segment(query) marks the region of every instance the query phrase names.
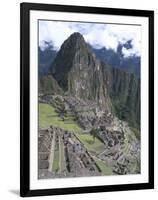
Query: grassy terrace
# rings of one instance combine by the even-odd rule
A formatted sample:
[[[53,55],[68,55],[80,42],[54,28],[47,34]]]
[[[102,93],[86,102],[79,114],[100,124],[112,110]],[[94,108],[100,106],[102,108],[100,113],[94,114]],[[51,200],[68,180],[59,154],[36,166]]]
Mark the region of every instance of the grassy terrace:
[[[56,113],[55,108],[47,104],[41,103],[39,105],[39,126],[42,128],[47,128],[51,126],[52,125],[56,127],[57,127],[70,131],[81,132],[81,129],[77,123],[73,120],[72,116],[67,116],[64,121],[59,117],[57,111]]]
[[[91,153],[92,152],[99,154],[104,151],[104,144],[98,139],[96,137],[94,142],[93,136],[92,136],[89,134],[76,133],[76,135],[79,139]]]
[[[73,115],[68,115],[65,119],[64,121],[60,118],[54,107],[51,106],[47,104],[41,103],[39,105],[39,126],[42,128],[47,128],[51,126],[52,125],[66,130],[75,132],[75,133],[78,138],[85,146],[89,152],[99,154],[104,151],[104,145],[99,139],[95,138],[95,141],[92,135],[88,134],[82,133],[83,131],[81,127],[75,122],[72,116]],[[61,142],[60,145],[60,152],[58,147],[55,151],[54,154],[54,160],[53,164],[52,169],[57,172],[59,169],[63,170],[63,160],[63,147]],[[97,164],[101,170],[103,175],[111,175],[112,173],[111,169],[102,161],[96,158],[95,160]],[[59,162],[59,153],[61,158]]]
[[[111,168],[112,167],[109,167],[106,163],[101,160],[100,160],[95,157],[94,159],[97,165],[98,165],[102,172],[102,175],[113,175],[114,174]]]
[[[55,110],[55,108],[47,104],[41,103],[39,105],[39,126],[42,128],[47,128],[51,126],[52,125],[66,130],[75,132],[80,141],[82,142],[89,151],[99,154],[103,151],[104,151],[104,144],[98,139],[96,137],[94,142],[93,137],[89,134],[82,133],[83,130],[82,129],[74,120],[72,116],[68,115],[65,119],[64,122],[58,115],[58,114]]]

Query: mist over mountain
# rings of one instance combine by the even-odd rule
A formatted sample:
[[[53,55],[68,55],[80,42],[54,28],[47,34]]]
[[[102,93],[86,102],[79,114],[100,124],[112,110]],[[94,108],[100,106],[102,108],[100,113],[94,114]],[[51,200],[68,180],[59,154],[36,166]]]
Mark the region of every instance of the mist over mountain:
[[[130,49],[131,45],[129,40],[128,42],[123,45],[121,44],[119,44],[116,53],[115,51],[111,49],[107,49],[106,47],[100,49],[96,49],[92,47],[92,49],[98,58],[104,62],[110,64],[112,67],[124,70],[125,71],[130,72],[136,74],[139,78],[140,74],[140,62],[141,60],[139,56],[135,55],[130,56],[126,57],[124,57],[123,52],[122,54],[123,48]]]
[[[56,57],[57,52],[58,51],[54,50],[53,45],[51,42],[43,41],[44,42],[46,47],[43,49],[42,50],[39,46],[38,51],[38,68],[39,76],[41,77],[47,75],[48,75],[50,68],[50,67],[53,62],[55,57]]]
[[[125,71],[133,73],[140,77],[140,64],[141,60],[140,56],[134,55],[126,57],[124,57],[123,52],[122,54],[123,48],[128,49],[132,48],[130,39],[129,41],[128,41],[124,44],[119,44],[117,48],[117,52],[112,49],[107,49],[106,47],[98,49],[93,47],[89,44],[88,44],[97,57],[99,59],[105,63],[107,63],[113,67],[116,68],[121,69]],[[39,55],[39,76],[48,75],[50,68],[58,52],[53,46],[52,42],[43,41],[43,43],[46,43],[45,48],[43,49],[39,47],[38,51]]]

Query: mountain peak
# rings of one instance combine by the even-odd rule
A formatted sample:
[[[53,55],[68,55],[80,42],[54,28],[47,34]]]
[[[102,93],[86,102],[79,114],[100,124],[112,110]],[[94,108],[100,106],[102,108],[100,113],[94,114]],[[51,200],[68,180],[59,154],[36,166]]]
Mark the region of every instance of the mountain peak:
[[[69,36],[67,40],[66,39],[62,46],[65,46],[63,47],[67,46],[67,49],[70,45],[71,48],[75,48],[76,46],[76,48],[88,46],[87,45],[85,41],[83,36],[78,32],[75,32],[73,33]]]
[[[107,112],[111,112],[111,107],[109,97],[107,94],[107,89],[103,82],[102,66],[99,60],[96,59],[91,50],[88,46],[83,37],[79,32],[75,32],[66,40],[65,40],[58,53],[54,61],[52,68],[52,74],[54,78],[55,78],[59,85],[63,90],[65,92],[80,99],[86,100],[95,101],[99,107],[103,107]]]
[[[82,33],[81,35],[79,32],[76,32],[72,33],[69,37],[69,38],[80,39],[78,38],[83,39]]]

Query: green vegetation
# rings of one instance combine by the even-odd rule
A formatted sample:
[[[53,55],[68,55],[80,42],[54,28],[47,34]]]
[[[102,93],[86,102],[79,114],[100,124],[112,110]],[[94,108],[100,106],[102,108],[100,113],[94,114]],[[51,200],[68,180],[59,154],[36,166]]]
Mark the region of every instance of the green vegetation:
[[[113,96],[112,101],[114,110],[118,118],[120,119],[128,122],[130,126],[134,127],[138,127],[139,126],[137,122],[136,122],[134,110],[133,112],[128,106],[123,103],[120,102],[117,97],[115,99]]]
[[[92,128],[90,132],[90,135],[94,136],[93,137],[93,144],[95,142],[95,138],[96,138],[98,134],[98,130],[93,128]]]
[[[65,162],[64,155],[64,150],[63,141],[62,143],[60,139],[59,142],[59,150],[60,148],[59,153],[60,160],[59,164],[60,170],[63,171],[64,169],[65,164],[63,163]]]
[[[45,94],[49,94],[56,93],[61,94],[63,93],[61,88],[59,86],[57,82],[53,77],[54,76],[48,75],[46,76],[44,76],[39,79],[39,90]]]
[[[133,132],[138,140],[140,140],[140,136],[141,138],[140,134],[140,130],[135,128],[131,127],[132,132]]]
[[[82,129],[79,126],[73,119],[72,116],[68,115],[66,116],[64,121],[60,118],[54,107],[51,106],[47,104],[41,103],[39,103],[39,126],[42,128],[47,128],[51,126],[52,125],[56,127],[62,128],[69,131],[81,132]]]
[[[97,138],[96,137],[95,142],[92,135],[85,133],[87,134],[83,133],[85,134],[80,133],[76,133],[76,135],[79,139],[91,153],[92,152],[99,154],[104,151],[104,144]]]
[[[114,174],[111,168],[112,167],[109,167],[106,163],[101,160],[100,160],[95,157],[94,159],[96,163],[102,172],[102,175],[113,175]]]
[[[84,134],[83,135],[82,130],[77,123],[76,123],[71,115],[67,115],[67,116],[64,121],[60,118],[55,108],[47,104],[41,103],[39,105],[39,126],[42,128],[47,128],[51,126],[52,125],[66,130],[75,132],[76,135],[89,151],[99,154],[104,150],[104,144],[97,138],[95,138],[95,142],[93,135],[88,134]]]
[[[120,119],[128,122],[130,126],[135,128],[139,129],[140,125],[140,79],[135,76],[134,74],[130,73],[126,73],[117,69],[113,69],[113,83],[112,88],[110,92],[110,95],[113,106],[113,109],[116,114]]]
[[[58,172],[59,168],[59,147],[57,143],[54,151],[54,156],[52,170],[54,172]]]
[[[39,105],[39,126],[42,128],[47,128],[51,126],[52,125],[56,127],[62,128],[69,131],[73,131],[77,134],[76,135],[81,141],[89,151],[94,152],[99,154],[100,153],[104,150],[104,145],[97,137],[94,142],[94,138],[92,135],[88,134],[82,134],[82,130],[76,122],[74,121],[72,116],[68,115],[66,116],[64,121],[59,117],[57,112],[56,112],[55,108],[47,104],[41,103]]]
[[[55,109],[55,111],[59,114],[60,118],[64,121],[65,120],[65,116],[66,118],[68,114],[65,108],[65,104],[63,102],[60,98],[56,97],[55,101],[52,103],[52,105]]]

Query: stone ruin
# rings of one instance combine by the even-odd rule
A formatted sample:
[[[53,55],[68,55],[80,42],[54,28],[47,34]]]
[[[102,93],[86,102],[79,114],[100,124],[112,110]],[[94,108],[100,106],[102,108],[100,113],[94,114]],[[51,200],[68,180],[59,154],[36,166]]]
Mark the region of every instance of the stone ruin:
[[[113,169],[113,174],[121,174],[140,173],[140,142],[136,138],[129,142],[128,135],[132,134],[127,123],[122,121],[115,117],[110,113],[104,113],[98,114],[98,110],[96,110],[96,104],[93,102],[86,102],[81,100],[74,97],[64,97],[57,95],[46,95],[40,99],[46,103],[53,104],[58,99],[65,105],[65,109],[72,114],[80,126],[88,133],[93,128],[97,129],[98,133],[97,137],[105,144],[105,150],[97,157],[107,162],[109,166]],[[44,174],[43,177],[60,177],[83,176],[88,176],[99,175],[100,172],[97,166],[78,138],[73,133],[69,133],[63,130],[58,128],[53,127],[47,130],[39,130],[39,141],[41,140],[40,146],[45,146],[40,148],[39,153],[39,169],[40,173],[39,177],[42,178],[42,173]],[[51,149],[51,144],[53,140],[53,136],[55,139],[55,144],[61,143],[64,148],[63,164],[64,168],[56,171],[58,172],[53,172],[50,166],[52,165],[53,161],[50,161],[50,157]],[[46,153],[41,149],[45,149]],[[47,134],[42,134],[43,131]],[[136,167],[135,163],[138,163]]]
[[[70,132],[64,130],[59,128],[52,127],[48,129],[40,129],[39,132],[39,143],[38,148],[39,146],[38,157],[38,178],[40,179],[44,178],[67,177],[96,176],[101,175],[101,172],[99,168],[95,162],[86,149],[83,145],[75,135],[74,133]],[[55,162],[58,167],[55,169],[53,166]],[[56,157],[56,151],[58,151],[58,157]]]

